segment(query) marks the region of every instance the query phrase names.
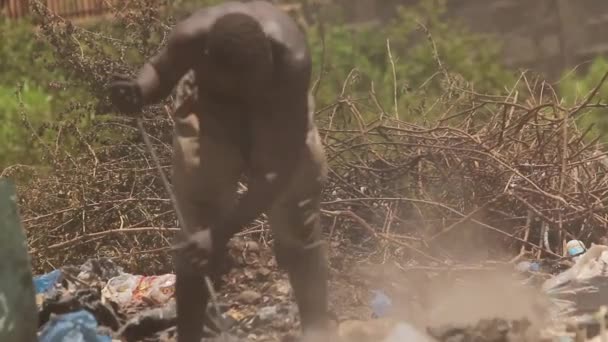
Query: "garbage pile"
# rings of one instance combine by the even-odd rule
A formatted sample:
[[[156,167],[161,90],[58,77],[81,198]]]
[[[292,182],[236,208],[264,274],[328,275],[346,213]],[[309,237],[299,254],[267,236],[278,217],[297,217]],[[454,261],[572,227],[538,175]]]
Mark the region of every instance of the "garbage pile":
[[[176,318],[175,302],[173,298],[175,279],[175,274],[167,274],[156,276],[144,276],[127,273],[107,259],[94,260],[90,259],[80,267],[66,266],[35,278],[36,295],[40,324],[39,338],[41,342],[77,341],[82,342],[141,341],[170,341],[174,339]],[[224,310],[224,316],[213,318],[229,324],[230,312]]]
[[[568,257],[559,262],[530,260],[518,263],[514,270],[526,276],[524,282],[541,289],[552,302],[551,313],[546,326],[536,335],[530,331],[531,323],[525,319],[509,320],[499,317],[489,317],[468,325],[453,325],[447,324],[422,328],[404,320],[391,316],[391,309],[396,305],[390,295],[379,289],[370,289],[370,298],[367,305],[371,310],[371,316],[363,319],[346,319],[339,323],[337,332],[340,341],[357,342],[381,341],[460,342],[586,341],[598,337],[608,319],[608,310],[601,307],[608,302],[608,246],[596,245],[587,248],[579,240],[568,243]],[[75,341],[86,342],[138,341],[175,341],[176,304],[173,299],[175,275],[169,274],[146,276],[127,273],[109,259],[90,259],[80,266],[65,266],[34,278],[40,325],[39,338],[41,342]],[[230,277],[227,296],[229,305],[219,300],[219,317],[214,308],[209,308],[208,313],[226,329],[221,337],[237,341],[273,341],[298,329],[297,309],[292,300],[288,281],[280,276],[275,267],[260,257],[254,263],[240,267]],[[208,330],[207,341],[219,340],[218,331]],[[259,249],[251,245],[252,249],[261,255]],[[274,336],[270,331],[283,333]]]
[[[374,289],[371,304],[374,312],[370,321],[344,322],[340,325],[340,335],[346,341],[369,341],[476,342],[564,342],[603,341],[602,334],[608,323],[608,245],[592,245],[588,248],[580,240],[570,240],[566,246],[568,256],[560,259],[528,260],[522,261],[515,265],[514,271],[524,276],[521,281],[524,285],[539,289],[548,300],[547,315],[540,326],[534,326],[526,317],[516,320],[510,320],[503,317],[489,317],[470,324],[445,324],[416,327],[406,322],[386,317],[393,303],[389,295]],[[604,338],[608,338],[608,333],[604,333]],[[471,308],[461,308],[465,311]]]
[[[90,259],[80,266],[65,266],[34,278],[39,319],[39,341],[44,342],[73,341],[78,342],[146,341],[174,341],[176,318],[175,302],[173,298],[175,281],[175,275],[171,273],[147,276],[129,273],[109,259]],[[276,331],[286,332],[297,327],[297,308],[291,298],[291,289],[285,276],[279,274],[270,252],[260,251],[259,245],[252,241],[238,241],[232,244],[236,268],[228,275],[218,300],[209,306],[208,314],[221,330],[206,328],[206,337],[210,342],[215,339],[272,340],[269,332]],[[229,305],[223,302],[224,296],[228,298]]]
[[[175,277],[172,273],[156,276],[142,276],[128,273],[108,259],[90,259],[80,266],[65,266],[34,278],[40,323],[39,342],[73,341],[78,342],[147,341],[174,341],[176,313],[173,298]],[[519,323],[500,320],[488,320],[471,327],[443,326],[423,331],[406,322],[391,317],[387,314],[394,304],[389,296],[380,290],[373,290],[370,304],[372,315],[368,320],[345,320],[339,324],[338,333],[340,340],[352,342],[380,341],[385,342],[410,341],[479,341],[480,331],[489,336],[502,336],[527,326]],[[220,305],[221,316],[212,317],[228,329],[230,341],[272,341],[278,339],[262,332],[272,330],[286,332],[297,327],[297,308],[289,297],[290,289],[285,279],[277,279],[267,288],[274,298],[265,302],[256,290],[247,290],[233,296],[236,303],[243,303],[248,305]],[[216,332],[209,331],[208,341],[220,340]],[[253,268],[246,268],[239,273],[246,277],[250,272],[259,273]],[[494,338],[486,341],[499,341]]]
[[[106,259],[95,260],[91,259],[79,267],[67,266],[34,278],[34,282],[41,329],[39,333],[40,342],[64,341],[69,337],[74,341],[111,342],[116,335],[126,335],[144,321],[151,320],[160,329],[171,326],[172,314],[164,315],[159,312],[150,313],[145,311],[146,306],[168,307],[175,279],[173,275],[145,277],[126,273],[112,262]],[[139,312],[140,323],[134,324],[128,321],[129,314]]]
[[[171,297],[174,290],[175,276],[171,274],[156,276],[145,276],[129,274],[107,259],[91,259],[79,267],[66,266],[35,278],[36,298],[40,320],[39,341],[44,342],[72,341],[84,342],[141,341],[175,341],[175,302]],[[524,341],[503,338],[524,331],[527,327],[526,322],[511,322],[499,319],[484,320],[471,327],[447,326],[430,328],[424,331],[406,322],[390,317],[387,313],[393,304],[390,297],[379,290],[374,290],[371,302],[372,316],[367,320],[348,320],[341,322],[338,328],[338,335],[341,341],[360,342],[380,341],[385,342],[410,341]],[[221,321],[223,326],[229,328],[230,340],[239,341],[266,341],[277,340],[260,333],[260,330],[276,330],[285,332],[297,326],[297,309],[291,301],[283,298],[277,303],[262,303],[259,293],[250,289],[237,295],[236,302],[252,304],[248,308],[220,305],[222,315],[213,319]],[[289,291],[287,283],[280,281],[271,285],[273,292],[287,295]],[[213,332],[209,332],[208,341],[221,340]],[[489,338],[480,339],[482,335]]]
[[[587,249],[583,242],[576,240],[570,240],[566,247],[569,255],[564,259],[571,266],[560,272],[553,275],[555,268],[554,262],[522,261],[517,266],[517,270],[530,274],[551,274],[540,285],[542,290],[552,301],[551,319],[554,324],[546,330],[546,333],[561,342],[573,341],[585,341],[601,338],[600,332],[604,330],[607,322],[608,290],[608,246],[593,244]]]

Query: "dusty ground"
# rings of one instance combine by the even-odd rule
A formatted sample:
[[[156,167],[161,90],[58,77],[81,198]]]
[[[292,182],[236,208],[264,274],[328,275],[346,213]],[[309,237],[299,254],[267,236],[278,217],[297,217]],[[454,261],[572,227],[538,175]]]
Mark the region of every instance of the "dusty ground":
[[[420,265],[413,261],[403,264],[398,258],[382,256],[382,251],[370,255],[368,251],[359,250],[347,242],[334,242],[330,249],[330,310],[339,319],[339,335],[349,342],[363,342],[382,341],[398,322],[406,322],[421,332],[427,332],[440,341],[480,342],[485,341],[539,341],[536,335],[548,316],[548,303],[537,287],[522,285],[523,277],[516,273],[511,263],[490,263],[446,266]],[[222,313],[226,333],[240,341],[291,341],[298,336],[299,328],[297,310],[286,274],[278,268],[271,249],[265,244],[253,240],[235,239],[231,244],[231,253],[236,265],[224,278],[225,282],[218,294],[217,303]],[[379,291],[391,298],[391,306],[382,319],[376,319],[373,315],[374,291]],[[155,331],[147,336],[140,335],[128,341],[174,341],[174,328],[164,329],[162,333]],[[145,303],[137,307],[114,308],[122,326],[130,319],[137,316],[147,308]],[[150,333],[154,328],[148,327],[142,330]],[[119,337],[115,328],[113,335]],[[98,316],[101,325],[105,325]]]
[[[428,266],[402,265],[394,261],[378,263],[351,252],[345,251],[346,246],[334,243],[330,251],[331,278],[330,283],[330,309],[348,331],[344,334],[362,336],[365,329],[370,335],[380,337],[390,328],[356,325],[353,321],[369,321],[373,318],[371,304],[374,290],[380,290],[392,299],[392,309],[388,312],[391,322],[399,321],[408,322],[424,332],[429,326],[444,330],[454,326],[478,325],[480,321],[500,318],[506,321],[486,322],[486,326],[478,329],[500,330],[499,325],[507,322],[528,319],[533,326],[527,331],[533,335],[535,326],[540,326],[547,315],[547,303],[538,289],[521,285],[522,278],[516,274],[511,264],[492,264],[468,266],[455,266],[450,270]],[[286,275],[277,268],[271,250],[253,241],[237,241],[233,253],[238,265],[227,277],[227,285],[222,289],[221,302],[231,304],[226,315],[234,319],[233,331],[239,336],[251,340],[280,340],[297,332],[298,326],[293,300]],[[279,313],[266,320],[260,318],[265,308],[279,307]],[[502,339],[481,339],[478,335],[476,339],[468,339],[461,337],[460,341],[507,341]],[[525,339],[510,339],[509,341],[522,341]]]

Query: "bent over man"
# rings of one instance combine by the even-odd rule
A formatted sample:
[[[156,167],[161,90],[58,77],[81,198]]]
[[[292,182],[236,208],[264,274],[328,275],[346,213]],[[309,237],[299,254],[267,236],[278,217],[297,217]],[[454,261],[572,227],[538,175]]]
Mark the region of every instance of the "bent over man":
[[[265,1],[234,2],[230,1],[217,6],[201,9],[176,25],[170,35],[166,46],[142,68],[136,78],[117,81],[110,86],[110,99],[121,112],[136,113],[146,105],[156,103],[170,95],[175,86],[187,72],[191,72],[196,91],[192,99],[177,108],[175,116],[174,154],[172,179],[177,200],[185,221],[180,234],[185,246],[196,246],[197,256],[184,249],[175,256],[178,340],[182,342],[199,341],[202,335],[202,323],[207,295],[202,274],[193,264],[193,258],[207,259],[208,271],[217,277],[219,261],[225,257],[225,246],[233,235],[263,212],[267,212],[274,238],[275,254],[278,264],[287,271],[296,298],[303,330],[327,326],[327,277],[326,260],[322,247],[319,212],[320,198],[327,171],[324,153],[313,118],[313,102],[309,92],[311,73],[311,59],[305,35],[287,14]],[[238,202],[236,197],[238,181],[243,172],[248,176],[248,191]]]

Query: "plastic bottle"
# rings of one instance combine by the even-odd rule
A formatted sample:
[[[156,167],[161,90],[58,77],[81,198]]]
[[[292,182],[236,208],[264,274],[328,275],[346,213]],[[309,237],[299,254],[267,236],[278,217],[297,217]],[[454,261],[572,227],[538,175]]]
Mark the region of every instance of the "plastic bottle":
[[[540,271],[540,265],[538,262],[522,261],[515,266],[516,270],[520,272],[536,272]]]
[[[383,291],[379,290],[370,290],[375,295],[371,301],[371,307],[373,311],[372,318],[377,318],[385,316],[388,312],[392,306],[392,301]]]
[[[569,256],[574,258],[572,259],[575,261],[586,252],[586,248],[583,242],[579,240],[571,240],[567,242],[566,247]]]

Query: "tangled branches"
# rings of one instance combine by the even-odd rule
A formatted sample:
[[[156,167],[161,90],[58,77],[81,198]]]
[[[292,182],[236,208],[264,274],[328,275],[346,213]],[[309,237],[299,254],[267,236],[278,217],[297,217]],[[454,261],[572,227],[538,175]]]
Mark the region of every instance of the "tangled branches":
[[[578,129],[575,120],[589,109],[605,106],[594,102],[595,92],[575,108],[563,108],[548,85],[542,82],[529,82],[523,74],[517,87],[506,96],[486,96],[451,86],[448,92],[424,111],[440,115],[428,125],[405,122],[386,112],[372,93],[368,98],[356,100],[344,94],[332,105],[318,110],[316,117],[330,163],[330,179],[323,204],[324,226],[330,239],[347,248],[385,255],[388,251],[400,257],[442,263],[474,251],[494,255],[498,248],[511,252],[531,253],[537,256],[561,256],[565,241],[574,238],[597,242],[606,234],[608,215],[604,204],[608,188],[608,162],[599,142]],[[37,270],[43,270],[101,255],[116,259],[133,271],[164,272],[169,270],[167,247],[177,224],[169,199],[131,118],[110,117],[94,119],[86,131],[70,120],[48,127],[56,132],[55,144],[45,144],[52,170],[11,167],[2,171],[2,175],[18,178],[21,210],[28,234],[28,244]],[[102,89],[111,73],[132,71],[126,61],[127,47],[136,49],[144,58],[153,53],[147,34],[136,30],[142,37],[132,39],[139,45],[116,42],[110,37],[91,39],[96,33],[77,28],[37,6],[42,18],[42,32],[56,48],[60,62],[70,64],[79,78],[104,102]],[[170,171],[172,122],[169,107],[162,105],[147,110],[145,124],[166,172]],[[123,11],[123,19],[138,27],[153,23],[161,42],[167,29],[156,17],[159,12],[149,11],[138,17],[145,25],[135,25],[129,11]],[[265,218],[261,217],[243,233],[268,240]],[[110,57],[98,44],[99,40],[110,42],[119,56]],[[62,148],[67,140],[74,141],[72,149]]]
[[[598,103],[591,105],[595,92],[589,95],[588,99],[574,108],[562,108],[546,83],[533,87],[523,74],[521,82],[528,91],[526,95],[515,92],[503,98],[475,95],[446,103],[447,109],[436,123],[426,127],[390,119],[391,115],[381,114],[369,122],[362,120],[357,102],[344,98],[337,106],[346,107],[357,122],[358,129],[348,131],[336,125],[333,111],[324,130],[329,157],[333,162],[334,199],[327,202],[326,207],[339,212],[341,206],[348,205],[350,211],[365,212],[367,222],[377,222],[368,228],[390,240],[408,241],[412,235],[419,238],[415,245],[427,247],[447,258],[455,249],[441,247],[443,241],[454,247],[483,249],[485,244],[489,253],[496,253],[496,248],[507,242],[540,256],[561,256],[566,241],[573,238],[596,241],[606,234],[607,218],[604,203],[608,188],[606,173],[608,161],[597,139],[586,138],[590,130],[580,132],[576,125],[576,118],[591,107],[603,107]],[[407,248],[421,254],[411,243]],[[438,259],[425,254],[428,259]]]
[[[543,92],[536,97],[529,96],[523,103],[515,94],[501,99],[481,96],[460,106],[469,108],[455,112],[448,111],[431,128],[403,122],[381,113],[367,123],[357,109],[369,103],[343,98],[336,104],[317,113],[331,166],[330,183],[326,189],[323,207],[327,231],[332,239],[347,238],[358,242],[362,246],[377,248],[377,241],[385,241],[408,256],[442,262],[458,253],[454,246],[470,248],[467,239],[496,248],[489,236],[502,245],[509,244],[526,251],[551,256],[561,255],[564,241],[574,238],[596,241],[605,235],[608,217],[604,203],[608,187],[608,163],[596,140],[589,141],[576,127],[574,117],[589,107],[603,106],[587,102],[569,110],[553,102],[542,102]],[[21,207],[28,233],[30,249],[43,268],[100,254],[116,258],[134,268],[144,267],[162,270],[167,264],[165,250],[177,225],[171,205],[141,140],[129,137],[136,131],[134,125],[112,122],[100,122],[92,132],[102,132],[108,128],[124,137],[93,146],[88,141],[99,138],[93,134],[81,137],[85,153],[67,158],[50,175],[30,174],[33,180],[20,187]],[[157,152],[169,172],[171,151],[170,142],[171,120],[166,117],[146,120]],[[260,233],[263,238],[268,238],[265,221],[261,217],[245,234]],[[358,129],[348,128],[347,115],[355,119]],[[446,124],[451,120],[457,120],[458,124]]]

